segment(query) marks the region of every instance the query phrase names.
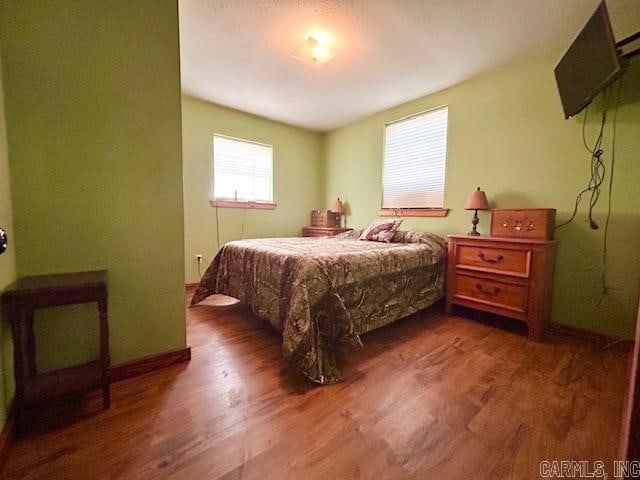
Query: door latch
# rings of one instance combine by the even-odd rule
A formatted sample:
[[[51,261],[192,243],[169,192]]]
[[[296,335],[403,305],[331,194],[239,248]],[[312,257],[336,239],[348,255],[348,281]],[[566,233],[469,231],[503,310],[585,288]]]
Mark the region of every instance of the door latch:
[[[4,253],[7,249],[8,247],[8,236],[5,230],[1,228],[0,229],[0,254]]]

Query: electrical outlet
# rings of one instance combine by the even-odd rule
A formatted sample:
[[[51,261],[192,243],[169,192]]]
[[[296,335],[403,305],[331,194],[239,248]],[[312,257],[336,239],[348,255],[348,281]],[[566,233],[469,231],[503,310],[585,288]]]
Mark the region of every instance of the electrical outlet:
[[[199,254],[198,254],[194,256],[197,263],[201,264],[203,261],[203,255]]]

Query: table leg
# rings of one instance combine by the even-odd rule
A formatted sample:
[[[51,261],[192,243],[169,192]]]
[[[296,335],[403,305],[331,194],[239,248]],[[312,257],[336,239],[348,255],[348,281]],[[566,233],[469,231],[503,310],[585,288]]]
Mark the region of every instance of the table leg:
[[[34,313],[32,309],[25,312],[26,340],[27,373],[30,377],[37,376],[36,350],[36,347],[34,329]]]
[[[528,326],[528,331],[529,329],[528,336],[529,340],[531,340],[535,342],[541,342],[542,340],[542,329],[538,322],[534,323],[529,323]]]
[[[102,384],[103,406],[104,409],[109,408],[111,403],[110,398],[110,387],[109,370],[110,364],[109,341],[108,314],[108,308],[107,299],[105,298],[98,301],[98,305],[100,326],[100,335],[101,345],[100,349],[102,365]]]
[[[25,360],[25,351],[21,318],[23,314],[19,309],[9,308],[6,313],[7,317],[11,327],[13,343],[14,361],[15,397],[16,433],[20,436],[26,431],[25,400],[24,396],[25,386],[27,380]]]

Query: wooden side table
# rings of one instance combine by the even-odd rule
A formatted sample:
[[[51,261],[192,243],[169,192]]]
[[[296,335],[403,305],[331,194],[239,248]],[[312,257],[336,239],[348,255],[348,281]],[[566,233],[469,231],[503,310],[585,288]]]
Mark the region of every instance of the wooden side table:
[[[351,228],[329,227],[303,227],[303,237],[315,237],[334,236],[338,234],[352,230]]]
[[[458,235],[449,235],[447,275],[447,312],[451,313],[452,306],[455,304],[504,316],[525,322],[528,326],[530,339],[540,341],[542,337],[543,327],[550,317],[556,247],[556,242],[552,240],[529,239],[498,237]]]
[[[80,393],[98,388],[102,388],[103,406],[106,410],[110,405],[110,393],[109,370],[110,365],[107,302],[107,271],[84,272],[24,277],[19,279],[2,293],[1,299],[5,317],[11,326],[14,346],[14,371],[16,386],[16,395],[15,400],[18,430],[23,430],[27,422],[26,414],[27,408],[43,401],[74,393]],[[100,359],[84,364],[39,374],[37,370],[36,357],[36,348],[33,325],[34,310],[43,308],[83,303],[96,302],[98,307],[100,330]]]

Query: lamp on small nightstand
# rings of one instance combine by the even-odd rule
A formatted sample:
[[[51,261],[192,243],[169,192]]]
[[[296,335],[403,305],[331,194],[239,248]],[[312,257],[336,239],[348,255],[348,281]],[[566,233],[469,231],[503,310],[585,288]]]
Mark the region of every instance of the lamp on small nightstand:
[[[474,210],[474,214],[472,218],[472,223],[473,227],[471,231],[467,235],[474,236],[478,236],[481,234],[477,232],[477,225],[479,222],[479,218],[477,214],[478,210],[487,210],[490,208],[484,191],[483,192],[478,186],[477,188],[470,197],[465,207],[465,210]]]
[[[330,210],[333,212],[338,213],[338,227],[342,227],[342,216],[345,212],[345,206],[343,202],[341,201],[339,197],[338,198],[332,205]]]

